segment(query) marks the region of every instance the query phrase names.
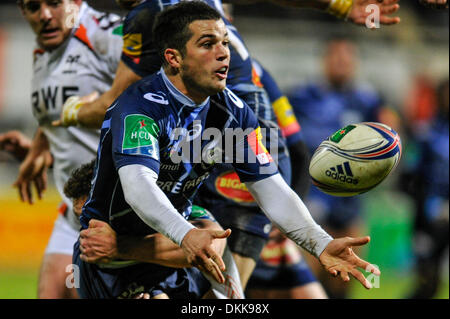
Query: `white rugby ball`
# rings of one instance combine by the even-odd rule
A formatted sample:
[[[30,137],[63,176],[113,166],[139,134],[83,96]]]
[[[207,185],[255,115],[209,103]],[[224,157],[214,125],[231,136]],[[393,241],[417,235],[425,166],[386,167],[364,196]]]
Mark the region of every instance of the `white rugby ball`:
[[[373,122],[363,122],[349,125],[337,131],[321,143],[313,155],[310,162],[309,171],[313,184],[324,193],[335,196],[354,196],[368,191],[382,182],[397,165],[401,157],[402,148],[400,136],[391,128],[384,124]]]

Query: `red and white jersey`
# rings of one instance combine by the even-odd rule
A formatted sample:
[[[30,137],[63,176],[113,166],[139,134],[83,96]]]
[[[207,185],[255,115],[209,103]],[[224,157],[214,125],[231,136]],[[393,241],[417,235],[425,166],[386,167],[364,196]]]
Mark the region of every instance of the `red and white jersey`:
[[[64,201],[70,209],[68,213],[70,219],[77,220],[73,217],[71,200],[67,199],[63,193],[63,187],[73,170],[95,158],[99,141],[100,131],[76,127],[53,127],[50,122],[59,119],[64,102],[72,95],[84,96],[96,90],[101,94],[110,88],[120,59],[123,44],[121,18],[116,15],[99,12],[83,3],[80,9],[78,27],[73,29],[71,36],[58,48],[49,52],[38,48],[34,51],[32,90],[32,105],[33,113],[48,139],[54,159],[54,176],[56,186]],[[78,228],[75,222],[71,223]]]

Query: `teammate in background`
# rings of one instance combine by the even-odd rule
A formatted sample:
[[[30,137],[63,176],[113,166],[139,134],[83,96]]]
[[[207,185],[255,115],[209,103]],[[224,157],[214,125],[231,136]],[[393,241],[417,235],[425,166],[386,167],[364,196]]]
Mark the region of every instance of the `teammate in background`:
[[[207,231],[195,228],[184,219],[191,213],[192,200],[198,186],[219,160],[230,159],[241,178],[266,214],[293,240],[319,259],[328,272],[348,282],[350,273],[368,289],[371,285],[356,268],[370,268],[370,264],[358,258],[350,247],[367,244],[369,237],[332,239],[312,219],[307,209],[278,173],[276,166],[261,142],[258,121],[247,105],[225,87],[230,56],[227,30],[219,13],[202,2],[185,1],[166,9],[159,15],[153,28],[158,51],[163,61],[163,68],[157,73],[128,88],[106,113],[98,155],[93,187],[80,219],[84,230],[92,218],[110,221],[119,235],[148,233],[149,229],[161,233],[180,245],[188,259],[208,269],[223,270],[223,263],[219,255],[210,246],[214,236]],[[104,271],[101,267],[95,267],[80,260],[79,242],[75,245],[74,260],[80,268],[82,295],[101,293],[97,289],[110,290],[105,279],[113,276],[120,281],[130,281],[152,286],[162,271],[148,272],[148,263],[142,268],[147,278],[140,278],[136,268]],[[246,133],[230,142],[233,155],[225,151],[226,139],[220,147],[202,140],[202,134],[208,129],[246,129]],[[201,157],[201,162],[193,161],[203,154],[210,154],[212,150],[221,157]],[[372,268],[372,273],[379,274],[378,269]],[[197,134],[189,134],[195,127]],[[101,288],[95,282],[104,284]],[[244,159],[237,155],[244,154]]]
[[[372,89],[357,82],[355,78],[355,73],[357,65],[357,49],[354,43],[344,38],[334,38],[326,43],[323,59],[324,77],[318,81],[293,88],[288,95],[301,126],[307,144],[312,154],[322,141],[333,132],[351,123],[356,123],[366,121],[380,121],[380,116],[384,117],[382,122],[394,127],[398,126],[395,121],[397,118],[393,112],[383,108],[383,102],[379,95]],[[358,236],[362,233],[361,206],[360,197],[337,197],[325,194],[313,186],[306,201],[313,215],[331,235],[339,237],[345,234],[349,236]],[[331,298],[346,298],[348,287],[324,274],[317,263],[312,262],[312,266]],[[394,119],[390,123],[385,119]]]
[[[439,287],[442,270],[440,269],[448,245],[449,235],[449,82],[448,78],[440,83],[437,89],[437,111],[430,121],[424,122],[415,121],[407,123],[409,142],[401,176],[401,187],[410,195],[414,202],[415,211],[414,230],[414,251],[416,259],[416,281],[414,290],[408,298],[417,299],[424,299],[433,298]]]
[[[94,10],[80,0],[35,1],[23,0],[17,2],[23,15],[36,35],[37,45],[34,54],[32,89],[31,97],[33,113],[39,123],[39,127],[20,167],[19,175],[15,184],[23,201],[33,203],[33,198],[31,188],[34,183],[39,199],[46,187],[46,169],[53,165],[56,186],[62,198],[61,211],[56,221],[44,255],[39,276],[38,298],[76,298],[77,294],[75,289],[66,287],[67,266],[72,264],[73,246],[78,237],[79,223],[72,212],[72,203],[63,195],[63,186],[72,170],[95,157],[100,131],[75,127],[69,128],[54,127],[50,124],[61,115],[63,105],[69,96],[77,94],[86,96],[94,90],[101,93],[107,90],[112,83],[120,54],[122,39],[117,28],[121,22],[118,16],[105,14]]]
[[[322,286],[317,281],[297,246],[289,239],[284,236],[275,226],[269,236],[269,241],[263,249],[254,271],[251,276],[246,290],[246,297],[253,299],[265,298],[270,299],[325,299],[327,296]],[[268,71],[263,68],[257,61],[253,60],[254,70],[259,80],[268,93],[271,102],[277,116],[278,123],[287,141],[291,156],[292,174],[292,181],[291,186],[301,198],[306,198],[310,183],[308,171],[309,163],[309,151],[303,140],[300,127],[287,97],[283,95],[277,84]]]

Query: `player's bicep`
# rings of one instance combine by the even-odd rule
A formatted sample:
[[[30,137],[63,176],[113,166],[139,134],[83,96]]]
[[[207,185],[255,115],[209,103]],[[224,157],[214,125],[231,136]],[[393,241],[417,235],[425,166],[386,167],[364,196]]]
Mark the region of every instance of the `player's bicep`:
[[[112,124],[113,134],[113,157],[116,165],[116,169],[128,165],[137,164],[146,166],[150,168],[155,172],[159,172],[159,163],[160,159],[159,150],[159,145],[160,129],[158,123],[151,117],[147,115],[138,113],[134,114],[126,114],[120,116],[120,120],[116,121]]]

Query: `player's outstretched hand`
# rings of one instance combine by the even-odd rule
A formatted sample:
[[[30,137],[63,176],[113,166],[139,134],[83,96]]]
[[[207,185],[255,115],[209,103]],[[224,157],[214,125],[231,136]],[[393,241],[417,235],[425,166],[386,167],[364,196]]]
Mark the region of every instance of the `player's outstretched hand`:
[[[349,273],[358,280],[359,280],[364,287],[368,289],[373,288],[370,283],[358,269],[361,268],[378,276],[380,275],[379,269],[367,262],[359,258],[352,250],[352,246],[361,246],[366,244],[370,241],[370,237],[366,236],[367,237],[354,238],[348,237],[335,239],[331,241],[319,257],[319,259],[322,265],[331,275],[335,276],[339,275],[344,282],[348,282],[350,280]]]
[[[108,223],[99,220],[91,219],[89,223],[89,228],[85,229],[80,232],[80,259],[89,263],[107,263],[117,258],[118,254],[117,245],[117,237],[115,232]]]
[[[194,228],[187,233],[182,241],[181,246],[186,256],[188,262],[202,271],[209,274],[215,278],[217,282],[224,283],[225,279],[222,273],[225,269],[225,265],[220,255],[213,248],[212,244],[214,239],[227,238],[231,233],[230,228],[224,231],[218,230],[210,230]]]
[[[37,194],[39,199],[41,199],[43,194],[47,187],[47,171],[53,161],[52,156],[49,151],[44,151],[43,153],[34,159],[27,156],[20,166],[19,171],[18,177],[13,186],[18,188],[20,198],[24,202],[28,202],[29,204],[33,204],[32,185],[34,184]]]
[[[353,5],[347,17],[348,21],[350,21],[355,24],[365,26],[367,17],[372,14],[372,10],[368,10],[368,5],[374,5],[378,6],[380,14],[379,22],[383,25],[392,25],[400,23],[400,17],[391,15],[394,14],[398,11],[400,7],[398,3],[399,0],[354,0]]]
[[[64,104],[60,117],[60,119],[52,122],[52,126],[61,126],[65,127],[74,126],[78,125],[78,120],[77,116],[80,109],[84,104],[93,102],[95,100],[99,97],[99,94],[96,90],[88,95],[82,97],[76,96],[72,96],[67,99]]]
[[[31,146],[31,140],[23,134],[16,130],[12,130],[14,131],[9,131],[0,135],[0,150],[3,150],[11,154],[16,160],[20,161],[24,160]]]
[[[448,0],[419,0],[420,3],[427,7],[434,9],[445,9],[449,7]]]

